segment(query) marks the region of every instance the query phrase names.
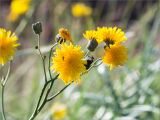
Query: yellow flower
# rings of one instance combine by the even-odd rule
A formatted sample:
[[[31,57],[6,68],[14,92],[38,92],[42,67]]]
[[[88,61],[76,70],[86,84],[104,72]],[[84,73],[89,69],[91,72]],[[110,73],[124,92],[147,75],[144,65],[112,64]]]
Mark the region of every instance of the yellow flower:
[[[85,39],[90,40],[95,40],[99,43],[101,42],[96,40],[98,40],[97,37],[98,39],[98,34],[96,30],[89,30],[87,31],[86,31],[83,35]]]
[[[102,41],[107,42],[105,43],[109,46],[111,43],[113,45],[115,43],[120,43],[126,40],[127,40],[127,39],[124,32],[119,28],[115,27],[111,28],[113,27],[104,27],[100,28],[97,28],[98,34],[98,41]]]
[[[0,64],[3,65],[5,64],[14,56],[17,46],[19,46],[19,44],[17,42],[18,39],[13,32],[12,34],[11,31],[6,31],[5,29],[1,28],[0,29]]]
[[[76,17],[81,17],[90,16],[92,13],[92,8],[88,6],[83,3],[77,3],[73,5],[72,8],[72,15]]]
[[[59,72],[59,78],[63,80],[65,84],[71,83],[72,81],[77,82],[81,79],[80,78],[81,75],[86,69],[84,65],[87,62],[83,60],[84,54],[84,53],[85,52],[81,51],[81,47],[79,46],[72,46],[74,45],[70,43],[69,45],[65,43],[60,45],[62,46],[61,47],[56,49],[56,50],[53,57],[52,56],[52,61],[53,65],[51,67],[52,71],[54,69],[58,74]]]
[[[110,48],[106,47],[105,52],[103,59],[103,62],[108,65],[110,66],[110,70],[120,65],[122,65],[126,62],[128,58],[127,53],[127,48],[119,44],[113,44],[115,45],[111,45]]]
[[[8,20],[12,22],[16,21],[19,17],[21,15],[25,13],[26,13],[29,8],[29,3],[30,5],[31,0],[12,0],[10,8],[10,12],[8,16]]]
[[[59,120],[64,119],[67,114],[67,109],[66,105],[65,105],[61,103],[56,103],[52,106],[51,110],[53,119],[55,120]]]
[[[73,41],[72,40],[71,36],[68,30],[64,28],[60,28],[59,31],[59,33],[60,37],[61,37],[65,40]]]

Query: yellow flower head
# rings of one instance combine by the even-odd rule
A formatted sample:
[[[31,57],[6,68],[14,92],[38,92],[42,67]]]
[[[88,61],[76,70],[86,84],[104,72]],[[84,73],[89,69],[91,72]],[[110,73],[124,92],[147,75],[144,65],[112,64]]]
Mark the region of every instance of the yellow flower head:
[[[127,39],[124,32],[119,28],[115,27],[111,28],[113,27],[103,27],[101,28],[97,28],[98,34],[98,41],[103,41],[107,43],[108,45],[116,43],[119,43],[124,41],[127,40]]]
[[[67,114],[67,109],[66,105],[65,105],[61,103],[56,103],[52,106],[51,110],[53,119],[56,120],[60,120],[64,119]]]
[[[61,37],[65,40],[72,41],[71,35],[70,34],[68,30],[64,28],[60,28],[59,31],[59,33],[60,37]]]
[[[84,65],[87,62],[83,60],[84,54],[84,53],[85,52],[81,51],[81,47],[79,46],[72,46],[74,45],[70,43],[69,45],[65,43],[60,45],[62,46],[61,47],[56,49],[54,56],[53,55],[52,60],[53,66],[52,64],[51,69],[53,69],[57,72],[59,73],[59,78],[63,80],[65,84],[71,83],[72,81],[77,82],[79,81],[77,80],[80,80],[81,73],[85,72],[86,69]]]
[[[115,45],[111,45],[110,48],[106,47],[105,52],[103,59],[103,62],[108,65],[110,66],[110,70],[120,65],[122,65],[126,62],[128,58],[127,53],[127,48],[126,48],[123,46],[119,44],[113,44]]]
[[[14,56],[17,46],[19,46],[19,44],[17,42],[18,39],[13,32],[12,34],[11,31],[6,31],[5,29],[1,28],[0,29],[0,64],[3,65],[5,64]]]
[[[81,17],[90,16],[92,13],[92,8],[88,6],[83,3],[77,3],[73,5],[72,8],[72,15],[76,17]]]
[[[8,16],[8,20],[12,22],[13,22],[19,18],[19,16],[25,13],[26,13],[29,8],[29,3],[30,5],[31,0],[12,0],[10,8],[10,12]]]
[[[96,40],[98,40],[97,37],[98,39],[98,34],[96,30],[89,30],[87,31],[86,31],[83,35],[85,39],[90,40],[95,40],[99,43],[101,42]]]

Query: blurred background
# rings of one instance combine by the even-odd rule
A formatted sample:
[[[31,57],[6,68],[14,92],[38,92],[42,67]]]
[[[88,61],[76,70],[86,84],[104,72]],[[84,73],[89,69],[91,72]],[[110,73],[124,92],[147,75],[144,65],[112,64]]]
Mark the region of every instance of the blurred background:
[[[32,23],[39,21],[41,21],[43,25],[43,31],[41,37],[41,47],[44,54],[48,57],[48,51],[55,41],[55,36],[58,32],[58,29],[62,27],[67,28],[71,33],[73,41],[83,47],[85,52],[87,41],[84,39],[82,34],[87,30],[94,29],[99,26],[117,26],[124,30],[128,39],[125,44],[128,49],[129,58],[128,61],[124,67],[120,67],[110,71],[109,68],[102,64],[97,68],[93,69],[87,74],[82,77],[81,84],[77,85],[72,85],[54,100],[47,104],[35,120],[160,120],[160,0],[78,0],[0,0],[0,26],[16,33],[19,38],[20,46],[15,57],[14,58],[8,83],[6,87],[5,96],[5,110],[9,120],[24,120],[28,119],[34,109],[44,82],[43,68],[35,47],[36,43],[36,36],[32,31]],[[52,91],[53,94],[62,88],[64,84],[61,80],[57,80]],[[7,66],[3,67],[0,67],[0,77],[6,73]],[[97,48],[99,49],[91,54],[97,57],[101,56],[101,48]],[[75,5],[78,3],[79,5],[76,9]],[[57,116],[58,111],[61,115]],[[1,113],[0,115],[0,120],[2,120]]]

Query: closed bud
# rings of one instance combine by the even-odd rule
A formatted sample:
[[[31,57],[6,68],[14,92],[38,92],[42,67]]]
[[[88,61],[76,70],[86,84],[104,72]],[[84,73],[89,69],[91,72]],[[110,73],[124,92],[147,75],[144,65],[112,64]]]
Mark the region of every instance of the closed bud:
[[[42,31],[42,23],[41,22],[37,22],[33,24],[32,23],[32,28],[35,34],[41,35],[40,34]]]
[[[92,52],[95,50],[98,45],[98,42],[94,39],[92,40],[90,40],[87,46],[87,49]]]
[[[93,63],[94,57],[92,56],[93,57],[88,56],[84,59],[88,62],[85,64],[86,69],[89,69],[92,63]]]

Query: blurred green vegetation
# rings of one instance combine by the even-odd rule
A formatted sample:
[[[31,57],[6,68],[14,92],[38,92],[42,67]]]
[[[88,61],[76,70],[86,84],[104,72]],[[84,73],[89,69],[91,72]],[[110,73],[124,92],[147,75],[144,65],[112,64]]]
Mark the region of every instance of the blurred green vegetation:
[[[13,62],[11,73],[8,84],[7,83],[5,94],[5,108],[8,119],[6,120],[25,120],[30,116],[34,109],[44,81],[43,71],[41,63],[34,47],[36,38],[31,29],[31,23],[38,21],[42,21],[43,25],[43,33],[41,41],[42,45],[42,50],[47,57],[49,55],[48,50],[49,52],[50,45],[54,43],[54,38],[57,32],[60,27],[65,27],[69,29],[73,38],[74,42],[80,44],[86,50],[85,46],[87,44],[82,35],[84,31],[101,26],[119,26],[125,31],[128,38],[126,45],[128,47],[129,59],[126,65],[110,72],[107,66],[102,65],[97,68],[91,70],[87,75],[83,76],[81,85],[72,85],[53,101],[48,104],[38,116],[36,120],[47,120],[51,119],[51,115],[50,110],[52,105],[56,102],[61,102],[67,106],[67,115],[65,120],[160,120],[160,11],[160,0],[123,0],[125,1],[118,0],[110,1],[112,0],[100,1],[78,1],[85,3],[93,8],[93,12],[91,16],[88,17],[76,18],[71,14],[71,5],[76,1],[64,0],[33,0],[27,13],[21,16],[15,23],[7,22],[6,17],[9,10],[9,3],[2,0],[0,0],[0,27],[4,27],[13,31],[19,36],[21,46]],[[64,86],[62,81],[57,80],[52,92],[54,93]],[[99,56],[101,53],[100,47],[97,52],[92,54]],[[0,68],[0,75],[5,74],[5,69]],[[0,120],[2,120],[1,115],[0,116]]]

